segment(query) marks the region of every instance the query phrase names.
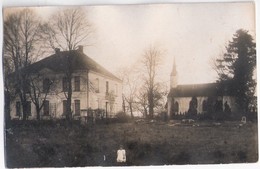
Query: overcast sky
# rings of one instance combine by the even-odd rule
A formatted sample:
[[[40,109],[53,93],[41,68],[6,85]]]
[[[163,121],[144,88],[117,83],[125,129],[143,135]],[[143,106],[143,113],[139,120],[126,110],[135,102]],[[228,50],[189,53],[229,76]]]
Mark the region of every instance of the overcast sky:
[[[178,4],[148,5],[94,6],[84,7],[87,13],[88,18],[95,28],[95,34],[93,35],[92,46],[84,48],[85,53],[112,72],[115,73],[121,68],[131,66],[139,62],[145,49],[151,46],[155,46],[164,51],[162,63],[159,74],[161,80],[169,83],[173,62],[175,56],[177,68],[179,84],[203,83],[214,82],[217,78],[216,74],[211,65],[211,60],[219,55],[223,52],[225,47],[232,38],[233,34],[240,28],[248,30],[255,38],[255,12],[253,3],[209,3],[187,4]],[[59,8],[53,7],[40,7],[35,10],[42,17],[46,19]]]

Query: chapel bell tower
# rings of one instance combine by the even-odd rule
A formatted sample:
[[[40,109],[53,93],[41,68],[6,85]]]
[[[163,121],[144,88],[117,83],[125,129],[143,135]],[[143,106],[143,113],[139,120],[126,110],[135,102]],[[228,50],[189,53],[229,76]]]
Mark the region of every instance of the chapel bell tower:
[[[177,72],[176,67],[175,58],[174,56],[172,71],[170,77],[170,87],[172,88],[176,88],[177,86],[178,75]]]

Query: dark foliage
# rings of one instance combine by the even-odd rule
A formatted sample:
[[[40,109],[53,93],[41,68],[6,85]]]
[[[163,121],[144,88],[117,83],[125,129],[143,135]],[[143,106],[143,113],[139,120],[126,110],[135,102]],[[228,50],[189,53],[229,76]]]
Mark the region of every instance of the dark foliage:
[[[118,114],[117,112],[116,118],[116,122],[123,123],[131,121],[131,117],[127,115],[123,112],[119,112]]]
[[[240,29],[234,34],[232,41],[231,40],[226,48],[226,52],[223,57],[223,59],[218,59],[217,70],[219,77],[219,82],[222,83],[227,83],[227,82],[231,84],[231,87],[227,90],[230,90],[236,98],[236,103],[240,108],[241,112],[248,112],[249,108],[254,105],[253,101],[252,103],[255,92],[256,81],[253,78],[254,71],[256,66],[256,51],[255,49],[256,45],[254,41],[252,36],[246,30]]]

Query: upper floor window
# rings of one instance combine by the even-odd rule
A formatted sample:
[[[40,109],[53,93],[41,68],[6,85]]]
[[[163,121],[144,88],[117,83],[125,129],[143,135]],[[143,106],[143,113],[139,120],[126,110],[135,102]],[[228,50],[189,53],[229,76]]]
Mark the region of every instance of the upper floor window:
[[[96,78],[95,83],[95,92],[98,93],[99,93],[99,80],[100,79]]]
[[[109,93],[109,83],[110,82],[106,81],[106,93]]]
[[[75,91],[80,91],[80,76],[75,76],[74,79],[74,86],[75,84],[74,88],[75,86]]]
[[[115,84],[115,93],[117,96],[118,92],[118,86],[119,85]]]
[[[25,93],[30,93],[30,86],[31,88],[29,80],[27,80],[23,83],[24,87],[23,85],[24,89],[23,87]]]
[[[47,93],[48,91],[49,93],[50,85],[50,80],[47,78],[43,80],[43,92]]]
[[[68,81],[66,77],[63,77],[62,82],[62,87],[63,91],[68,91]]]

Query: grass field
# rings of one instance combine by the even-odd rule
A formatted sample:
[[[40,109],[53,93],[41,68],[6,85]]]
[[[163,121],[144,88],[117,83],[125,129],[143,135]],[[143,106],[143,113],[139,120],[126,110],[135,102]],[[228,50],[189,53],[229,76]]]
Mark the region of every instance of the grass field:
[[[224,122],[220,123],[206,122],[196,122],[191,124],[183,123],[176,121],[170,123],[160,122],[144,122],[114,123],[85,126],[75,124],[68,126],[58,122],[37,123],[33,122],[26,124],[14,123],[6,129],[6,161],[7,167],[62,167],[66,166],[70,167],[75,166],[112,166],[116,165],[116,151],[121,143],[126,150],[127,158],[126,165],[151,165],[194,164],[239,163],[252,163],[258,161],[257,123],[249,123],[239,127],[239,122]]]

